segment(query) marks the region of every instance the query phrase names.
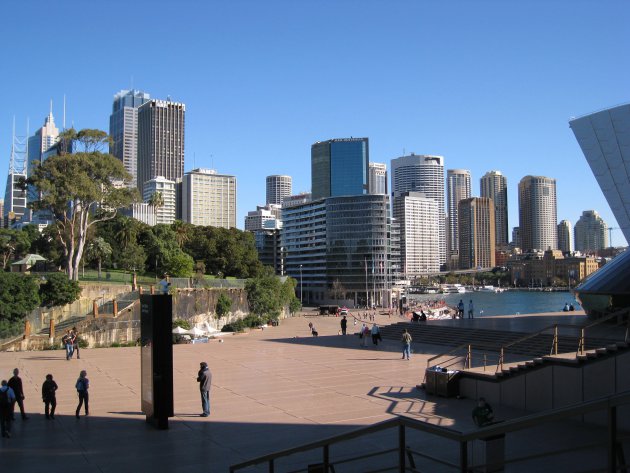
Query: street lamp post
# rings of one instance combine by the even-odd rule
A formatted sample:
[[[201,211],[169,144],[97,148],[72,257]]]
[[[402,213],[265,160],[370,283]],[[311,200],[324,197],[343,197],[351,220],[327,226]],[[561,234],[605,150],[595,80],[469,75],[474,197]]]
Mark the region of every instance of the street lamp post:
[[[302,305],[303,303],[303,282],[302,269],[303,265],[301,263],[300,265],[300,301]]]

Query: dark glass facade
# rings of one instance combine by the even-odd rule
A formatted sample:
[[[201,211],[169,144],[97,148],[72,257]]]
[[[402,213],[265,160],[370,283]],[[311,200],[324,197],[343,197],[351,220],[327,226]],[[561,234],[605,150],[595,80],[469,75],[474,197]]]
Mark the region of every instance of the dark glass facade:
[[[329,197],[362,195],[368,193],[369,165],[369,146],[367,138],[350,138],[346,139],[335,139],[313,144],[311,149],[312,187],[313,200]]]
[[[390,277],[390,236],[389,199],[387,195],[359,195],[347,197],[333,197],[326,200],[326,276],[329,289],[341,286],[361,307],[366,304],[366,290],[369,297],[369,303],[383,304]]]

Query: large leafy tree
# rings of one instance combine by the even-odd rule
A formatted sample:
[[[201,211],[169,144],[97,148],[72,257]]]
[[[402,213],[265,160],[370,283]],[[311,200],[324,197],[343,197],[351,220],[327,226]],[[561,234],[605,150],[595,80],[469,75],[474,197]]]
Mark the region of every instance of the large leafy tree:
[[[81,288],[78,282],[70,280],[62,273],[52,273],[47,276],[46,283],[42,284],[39,289],[39,293],[41,298],[42,304],[48,306],[56,306],[65,305],[73,302],[78,299],[81,293]]]
[[[22,327],[22,323],[27,314],[34,309],[40,304],[40,297],[38,293],[38,285],[34,277],[17,273],[12,273],[0,272],[0,338],[1,338],[19,333]]]
[[[247,294],[247,298],[250,310],[254,314],[268,320],[277,320],[281,312],[284,307],[297,307],[292,303],[295,298],[295,280],[288,277],[284,283],[274,273],[273,269],[265,266],[256,277],[248,280],[245,287]]]
[[[30,206],[35,210],[49,210],[54,216],[57,233],[56,237],[62,246],[68,278],[72,280],[78,280],[80,263],[86,242],[88,231],[96,223],[113,218],[116,214],[116,209],[127,206],[138,199],[137,190],[126,187],[133,177],[124,168],[121,161],[104,151],[109,143],[109,137],[104,131],[88,129],[78,131],[71,129],[64,132],[61,137],[62,143],[73,143],[72,148],[79,151],[67,153],[68,146],[59,146],[60,154],[49,158],[35,168],[28,180],[39,192],[41,198]]]
[[[21,230],[5,229],[0,229],[0,252],[2,259],[2,268],[5,269],[12,258],[23,255],[30,249],[30,241],[28,233]]]

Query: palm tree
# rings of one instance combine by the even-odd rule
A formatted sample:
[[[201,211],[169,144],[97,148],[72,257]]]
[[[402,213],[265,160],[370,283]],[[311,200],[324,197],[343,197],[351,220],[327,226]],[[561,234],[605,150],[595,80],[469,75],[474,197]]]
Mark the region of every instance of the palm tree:
[[[171,226],[172,230],[176,233],[176,240],[179,247],[182,248],[185,243],[190,240],[190,226],[180,220],[176,220]]]
[[[137,227],[136,223],[132,218],[126,217],[121,217],[119,223],[119,227],[115,235],[116,239],[121,243],[121,249],[123,250],[127,248],[129,244],[136,241]]]
[[[97,260],[98,264],[98,279],[101,280],[101,268],[102,260],[104,259],[112,253],[112,249],[110,245],[101,237],[97,237],[87,244],[87,255],[88,259],[93,260]]]
[[[158,208],[162,208],[164,205],[164,199],[162,194],[163,193],[155,191],[149,199],[148,202],[149,205],[152,205],[154,210],[155,224],[157,224],[157,214]]]

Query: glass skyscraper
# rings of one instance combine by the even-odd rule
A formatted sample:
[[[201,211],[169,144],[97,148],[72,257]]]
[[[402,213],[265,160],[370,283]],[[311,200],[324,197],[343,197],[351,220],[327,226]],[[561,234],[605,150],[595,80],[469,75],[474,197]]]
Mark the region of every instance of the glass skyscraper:
[[[312,195],[313,200],[330,197],[368,194],[369,168],[369,149],[368,138],[343,138],[314,143],[311,148],[311,157]]]

